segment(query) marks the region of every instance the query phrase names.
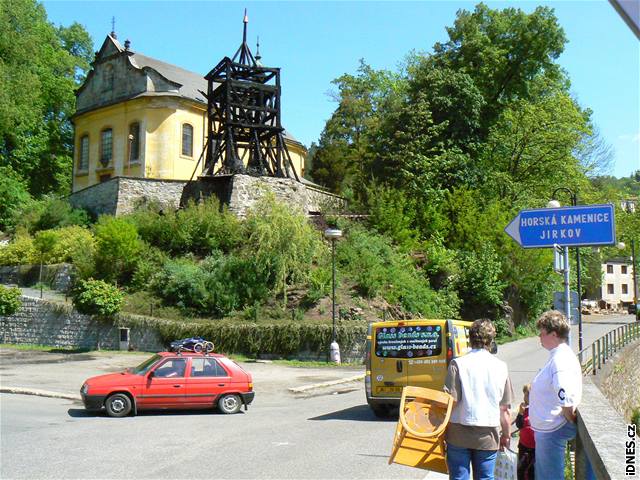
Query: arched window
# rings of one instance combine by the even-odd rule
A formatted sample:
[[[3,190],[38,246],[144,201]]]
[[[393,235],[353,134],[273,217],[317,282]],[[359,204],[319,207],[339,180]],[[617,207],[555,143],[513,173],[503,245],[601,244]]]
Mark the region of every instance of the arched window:
[[[80,140],[79,148],[78,163],[78,171],[84,171],[88,170],[89,160],[89,135],[83,135]]]
[[[189,124],[182,124],[182,155],[192,157],[193,155],[193,127]]]
[[[139,160],[140,156],[140,124],[136,122],[129,125],[129,136],[128,140],[129,150],[129,161],[134,162]]]
[[[106,129],[102,130],[101,135],[100,162],[103,167],[107,167],[111,163],[113,154],[112,141],[112,131],[111,127]]]

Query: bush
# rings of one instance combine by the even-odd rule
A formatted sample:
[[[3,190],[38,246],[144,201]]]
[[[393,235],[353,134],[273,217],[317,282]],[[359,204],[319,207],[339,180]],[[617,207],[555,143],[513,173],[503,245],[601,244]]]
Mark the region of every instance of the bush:
[[[21,299],[22,291],[18,288],[11,288],[0,285],[0,316],[8,316],[12,315],[18,311],[22,304]]]
[[[168,259],[167,254],[158,248],[152,246],[143,241],[143,245],[138,257],[134,273],[131,280],[130,287],[135,291],[148,289],[154,282],[155,276],[162,270],[163,266]]]
[[[52,197],[45,197],[43,199],[31,202],[23,208],[20,219],[17,221],[18,225],[26,229],[32,234],[38,231],[71,226],[73,225],[86,226],[90,224],[90,216],[84,209],[74,209],[68,201]]]
[[[39,256],[32,237],[25,231],[21,230],[16,235],[12,242],[5,246],[0,246],[0,265],[18,265],[39,263]]]
[[[72,296],[74,306],[78,312],[89,315],[95,315],[103,317],[113,316],[121,309],[123,302],[123,293],[115,286],[107,283],[101,280],[91,280],[80,280],[73,289]]]
[[[86,252],[93,252],[94,248],[94,237],[88,229],[78,226],[71,226],[52,230],[45,230],[37,232],[35,236],[35,246],[38,251],[42,253],[45,263],[52,263],[73,262],[75,258],[82,256]]]
[[[144,246],[138,235],[135,225],[124,219],[110,216],[101,216],[95,227],[96,250],[95,255],[95,268],[97,276],[109,281],[116,281],[126,284],[133,274],[137,264],[138,257]]]
[[[270,291],[267,281],[256,267],[252,260],[231,255],[225,256],[218,252],[199,264],[187,259],[168,260],[163,269],[154,279],[155,292],[169,304],[175,305],[188,313],[192,313],[223,316],[248,305],[252,305],[264,300]]]
[[[336,255],[342,271],[356,282],[357,289],[365,296],[370,298],[380,295],[390,303],[399,305],[408,312],[436,317],[458,317],[459,302],[455,293],[449,289],[434,291],[430,286],[428,281],[416,269],[408,255],[401,253],[392,246],[387,239],[356,225],[347,225],[344,239],[338,242]]]
[[[185,209],[163,213],[158,204],[152,204],[129,215],[128,220],[136,226],[142,239],[154,246],[174,254],[185,254],[190,253],[205,257],[217,249],[228,253],[235,249],[241,242],[241,226],[239,220],[225,208],[221,208],[218,200],[214,197],[209,197],[199,204],[190,202]]]

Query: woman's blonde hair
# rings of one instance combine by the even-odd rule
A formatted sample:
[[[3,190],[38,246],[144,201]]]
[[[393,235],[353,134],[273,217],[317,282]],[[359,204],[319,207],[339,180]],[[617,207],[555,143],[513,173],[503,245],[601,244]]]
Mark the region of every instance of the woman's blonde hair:
[[[549,333],[555,332],[560,339],[567,340],[570,331],[570,327],[565,316],[562,312],[555,310],[550,310],[543,313],[537,321],[536,326],[539,330],[542,329]]]

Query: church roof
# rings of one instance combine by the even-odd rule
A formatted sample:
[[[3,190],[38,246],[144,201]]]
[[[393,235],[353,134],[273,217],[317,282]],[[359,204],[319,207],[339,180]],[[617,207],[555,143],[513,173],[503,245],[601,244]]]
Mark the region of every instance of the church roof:
[[[207,102],[204,96],[200,91],[206,92],[207,88],[207,81],[203,76],[197,73],[189,71],[179,67],[138,53],[132,52],[130,59],[133,66],[141,69],[150,68],[156,71],[168,80],[180,85],[179,91],[181,96],[206,104]]]

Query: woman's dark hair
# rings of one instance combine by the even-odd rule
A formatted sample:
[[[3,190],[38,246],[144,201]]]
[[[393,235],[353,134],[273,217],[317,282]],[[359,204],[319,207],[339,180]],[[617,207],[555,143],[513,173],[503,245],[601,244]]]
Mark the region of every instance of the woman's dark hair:
[[[474,321],[470,328],[469,335],[470,347],[475,349],[480,348],[489,348],[495,337],[496,333],[495,327],[491,321],[487,319],[479,319]]]

